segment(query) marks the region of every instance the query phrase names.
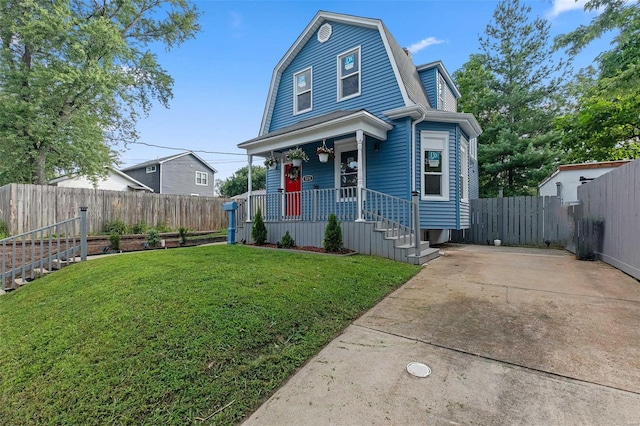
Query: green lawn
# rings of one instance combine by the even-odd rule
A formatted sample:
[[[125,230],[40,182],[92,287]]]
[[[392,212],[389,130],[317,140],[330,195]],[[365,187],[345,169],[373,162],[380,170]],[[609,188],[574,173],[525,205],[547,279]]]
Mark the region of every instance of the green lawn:
[[[0,424],[191,424],[196,417],[205,417],[233,401],[230,405],[206,424],[233,424],[241,420],[354,319],[420,270],[414,266],[366,256],[335,257],[264,250],[242,246],[214,246],[154,251],[106,257],[68,267],[0,298]]]

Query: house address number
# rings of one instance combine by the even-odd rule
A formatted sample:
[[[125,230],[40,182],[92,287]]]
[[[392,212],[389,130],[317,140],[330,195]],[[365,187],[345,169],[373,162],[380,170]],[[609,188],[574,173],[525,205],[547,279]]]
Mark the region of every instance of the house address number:
[[[311,175],[306,175],[304,176],[303,177],[303,182],[309,182],[313,181],[313,176]]]

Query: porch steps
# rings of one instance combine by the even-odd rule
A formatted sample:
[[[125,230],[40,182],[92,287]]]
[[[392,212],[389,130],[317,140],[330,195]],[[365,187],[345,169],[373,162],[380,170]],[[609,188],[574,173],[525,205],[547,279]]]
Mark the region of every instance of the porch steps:
[[[52,260],[50,270],[43,268],[35,268],[29,273],[24,277],[15,278],[13,282],[13,288],[7,288],[8,291],[15,290],[32,282],[36,279],[44,276],[62,268],[72,263],[81,261],[79,257],[63,260],[58,261],[57,259]],[[6,294],[6,291],[0,289],[0,295]]]
[[[381,223],[376,223],[374,231],[383,234],[383,241],[390,246],[384,251],[389,253],[389,258],[417,265],[421,265],[434,259],[439,257],[439,250],[431,247],[428,241],[420,241],[420,255],[416,256],[415,248],[413,244],[408,242],[409,238],[405,235],[401,235],[401,231],[397,229],[388,229],[380,227]],[[393,257],[391,255],[393,251]]]

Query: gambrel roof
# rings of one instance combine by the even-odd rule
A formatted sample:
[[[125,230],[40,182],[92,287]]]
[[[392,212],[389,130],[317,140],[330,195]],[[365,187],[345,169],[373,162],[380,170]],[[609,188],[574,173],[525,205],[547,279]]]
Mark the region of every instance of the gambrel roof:
[[[415,66],[410,58],[394,38],[384,24],[379,20],[323,11],[319,11],[275,67],[272,77],[259,134],[261,136],[268,133],[276,101],[276,97],[282,74],[305,45],[313,36],[318,28],[327,21],[349,24],[378,30],[388,56],[406,107],[416,105],[421,105],[425,108],[431,108]]]

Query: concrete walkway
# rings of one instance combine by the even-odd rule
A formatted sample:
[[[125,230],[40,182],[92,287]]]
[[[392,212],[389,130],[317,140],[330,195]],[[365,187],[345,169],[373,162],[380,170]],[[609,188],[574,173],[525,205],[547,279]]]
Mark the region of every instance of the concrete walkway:
[[[608,265],[598,262],[580,262],[565,251],[477,246],[451,246],[444,249],[447,255],[427,264],[418,275],[355,322],[327,346],[251,416],[244,425],[315,425],[532,424],[640,425],[640,283]],[[418,378],[407,374],[406,365],[413,361],[429,364],[433,372],[428,378]]]

